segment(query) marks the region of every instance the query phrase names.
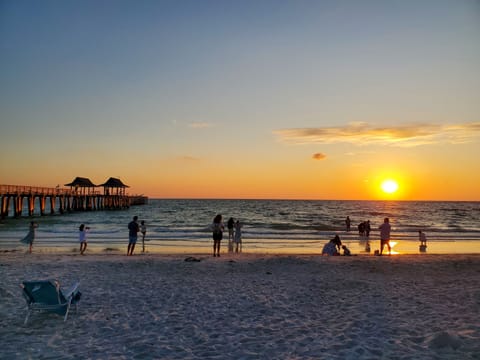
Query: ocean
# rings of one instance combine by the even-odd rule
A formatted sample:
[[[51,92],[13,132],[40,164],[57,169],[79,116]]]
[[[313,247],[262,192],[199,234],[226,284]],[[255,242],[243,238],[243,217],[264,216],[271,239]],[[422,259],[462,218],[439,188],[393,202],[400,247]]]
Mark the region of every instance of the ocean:
[[[31,219],[38,223],[34,251],[76,251],[78,244],[78,226],[83,223],[90,227],[88,238],[88,251],[125,251],[128,240],[127,224],[135,214],[147,224],[146,250],[152,253],[210,253],[212,245],[210,226],[215,215],[222,214],[224,223],[231,217],[242,222],[243,252],[312,254],[319,253],[326,242],[337,234],[354,254],[365,254],[367,239],[371,245],[372,252],[379,247],[379,236],[378,227],[387,216],[392,226],[392,242],[396,253],[419,253],[418,230],[425,231],[428,241],[427,253],[480,253],[480,202],[382,201],[332,201],[300,200],[197,200],[151,199],[147,205],[133,206],[126,210],[92,211],[40,216],[38,208],[33,218],[24,217],[17,219],[8,218],[0,221],[0,250],[20,250],[26,248],[18,241],[26,235]],[[358,235],[357,224],[370,220],[372,230],[368,239]],[[348,215],[352,221],[351,232],[346,232],[345,219]],[[222,251],[227,251],[227,240],[222,241]],[[141,251],[141,240],[136,249],[137,253]],[[226,231],[224,239],[229,238]]]

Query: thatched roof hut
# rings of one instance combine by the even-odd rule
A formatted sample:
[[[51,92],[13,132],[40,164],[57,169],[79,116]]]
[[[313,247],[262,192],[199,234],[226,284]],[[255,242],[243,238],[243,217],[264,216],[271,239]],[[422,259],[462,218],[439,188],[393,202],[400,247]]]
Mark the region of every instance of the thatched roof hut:
[[[111,177],[104,183],[97,186],[99,186],[104,187],[104,194],[107,195],[125,195],[125,189],[129,187],[129,186],[123,183],[120,179]]]
[[[84,194],[89,193],[89,194],[94,192],[94,188],[98,185],[93,184],[90,179],[81,177],[76,177],[71,183],[65,184],[65,186],[69,186],[73,189],[74,188],[77,192],[80,187],[80,192]]]

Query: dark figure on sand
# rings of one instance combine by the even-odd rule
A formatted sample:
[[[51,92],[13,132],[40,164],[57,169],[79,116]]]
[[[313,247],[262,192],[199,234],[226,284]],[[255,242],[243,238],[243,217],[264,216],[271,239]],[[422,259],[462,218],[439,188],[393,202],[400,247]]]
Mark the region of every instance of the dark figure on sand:
[[[390,240],[390,236],[391,226],[389,222],[389,218],[385,218],[383,224],[379,226],[380,232],[380,250],[379,254],[382,255],[384,246],[387,245],[388,249],[389,255],[391,254],[391,247],[389,242]]]
[[[229,235],[228,244],[228,251],[231,252],[233,251],[234,232],[234,219],[231,217],[230,217],[227,223],[227,227]]]
[[[419,248],[420,252],[426,252],[427,246],[427,239],[425,233],[420,230],[418,231],[419,235],[419,238],[420,244]]]
[[[340,255],[340,251],[342,244],[340,239],[338,235],[334,235],[336,236],[330,240],[327,244],[325,244],[322,250],[322,255],[325,255],[336,256]]]
[[[365,222],[361,222],[358,226],[358,228],[359,236],[362,237],[365,235]]]
[[[235,244],[235,252],[238,253],[242,251],[242,232],[241,227],[242,229],[242,224],[241,224],[238,219],[235,224],[234,242]]]
[[[351,228],[351,221],[348,215],[345,221],[346,227],[346,231],[349,232]]]
[[[21,240],[19,241],[25,244],[29,245],[29,253],[32,253],[32,249],[35,238],[35,230],[38,226],[38,224],[33,221],[30,222],[29,231],[25,237]]]
[[[213,244],[213,256],[216,257],[220,257],[220,247],[221,241],[223,237],[223,233],[224,227],[222,221],[222,216],[223,215],[217,214],[213,220],[212,229],[212,235],[214,243]]]
[[[365,231],[365,235],[368,239],[371,229],[370,221],[368,220],[367,220],[364,225]]]
[[[87,247],[87,233],[90,228],[85,226],[85,224],[81,224],[79,228],[79,234],[80,250],[80,254],[83,255],[84,255],[85,252]]]
[[[132,221],[128,224],[129,234],[129,240],[127,252],[127,256],[129,256],[133,255],[133,254],[137,240],[138,233],[140,229],[139,230],[139,226],[137,222],[138,218],[137,216],[134,216]]]
[[[145,223],[142,219],[140,227],[140,231],[142,235],[142,252],[145,253],[145,238],[147,230],[147,228]]]

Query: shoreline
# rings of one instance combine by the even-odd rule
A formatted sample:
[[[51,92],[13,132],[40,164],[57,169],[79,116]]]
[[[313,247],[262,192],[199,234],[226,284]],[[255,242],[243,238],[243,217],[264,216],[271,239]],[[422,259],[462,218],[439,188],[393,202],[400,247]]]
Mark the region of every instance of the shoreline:
[[[321,255],[322,247],[329,240],[304,241],[277,239],[269,239],[265,241],[261,239],[248,239],[243,242],[243,254],[275,254],[298,255]],[[428,241],[426,252],[420,252],[418,241],[404,240],[391,241],[392,247],[392,255],[417,255],[480,254],[480,240],[453,240],[444,241]],[[205,240],[200,243],[196,241],[163,240],[159,241],[151,240],[145,242],[146,253],[159,254],[203,254],[207,255],[211,253],[213,244],[212,240]],[[39,241],[34,241],[33,253],[69,253],[73,254],[79,251],[79,240],[74,240],[63,244],[50,243],[46,244]],[[126,252],[127,246],[127,240],[120,242],[98,242],[94,240],[88,242],[87,255],[102,253],[112,254]],[[368,254],[365,250],[366,240],[344,241],[354,256],[374,256],[374,251],[379,248],[379,240],[370,240],[371,250]],[[27,246],[23,245],[18,241],[0,244],[0,253],[20,253],[27,250]],[[223,240],[221,247],[221,253],[228,256],[228,241]],[[138,240],[135,251],[136,256],[142,253],[142,243]]]

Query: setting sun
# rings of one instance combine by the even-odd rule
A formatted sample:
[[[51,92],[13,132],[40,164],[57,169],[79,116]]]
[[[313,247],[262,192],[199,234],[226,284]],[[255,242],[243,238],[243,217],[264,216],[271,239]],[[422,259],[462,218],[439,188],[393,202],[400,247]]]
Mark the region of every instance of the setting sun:
[[[384,192],[390,194],[395,193],[398,189],[399,187],[397,182],[393,180],[389,179],[382,182],[381,187]]]

